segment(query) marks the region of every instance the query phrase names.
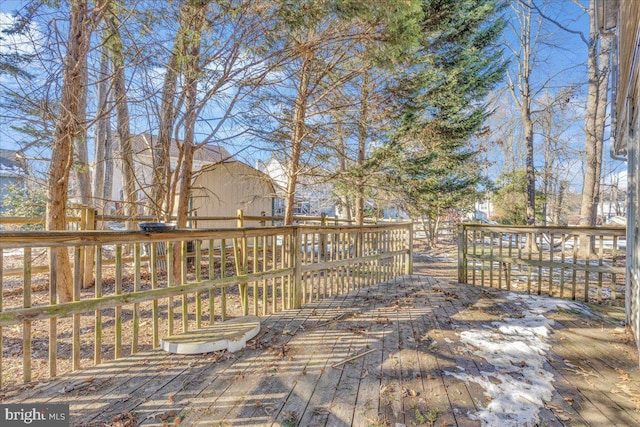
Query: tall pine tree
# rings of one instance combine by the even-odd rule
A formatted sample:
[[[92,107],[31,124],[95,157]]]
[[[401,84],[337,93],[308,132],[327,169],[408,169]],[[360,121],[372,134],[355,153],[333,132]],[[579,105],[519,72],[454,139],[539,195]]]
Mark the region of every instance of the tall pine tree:
[[[489,91],[503,76],[505,67],[501,52],[497,46],[504,24],[500,16],[501,2],[497,0],[424,0],[423,5],[424,16],[422,24],[423,33],[421,45],[413,57],[407,71],[395,86],[398,112],[398,121],[388,143],[379,150],[370,163],[384,164],[379,175],[379,188],[385,188],[399,199],[395,201],[412,215],[435,219],[446,209],[467,200],[482,180],[477,163],[477,154],[470,143],[471,138],[478,135],[489,112],[483,100]]]

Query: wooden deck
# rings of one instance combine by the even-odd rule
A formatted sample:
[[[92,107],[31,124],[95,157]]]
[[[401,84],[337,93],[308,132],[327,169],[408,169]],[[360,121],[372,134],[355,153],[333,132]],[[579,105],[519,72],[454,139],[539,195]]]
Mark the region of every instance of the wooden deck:
[[[543,314],[554,321],[552,334],[543,338],[542,373],[526,370],[534,365],[535,354],[513,364],[510,369],[492,364],[492,359],[485,357],[465,337],[465,332],[496,330],[496,323],[524,317],[521,301],[504,292],[441,281],[417,274],[314,303],[300,310],[282,312],[262,319],[262,330],[246,349],[232,354],[220,352],[194,356],[169,354],[160,350],[140,354],[69,375],[34,388],[5,394],[1,403],[43,402],[71,404],[72,425],[109,425],[316,426],[410,426],[419,425],[468,426],[491,425],[485,408],[501,399],[486,388],[498,384],[508,375],[533,394],[520,396],[520,404],[531,404],[537,414],[537,425],[554,426],[625,426],[640,425],[640,376],[635,345],[629,332],[620,326],[619,311],[597,309],[589,316],[571,307]],[[535,376],[551,375],[552,394],[536,406]],[[501,425],[519,425],[516,418],[505,417]]]

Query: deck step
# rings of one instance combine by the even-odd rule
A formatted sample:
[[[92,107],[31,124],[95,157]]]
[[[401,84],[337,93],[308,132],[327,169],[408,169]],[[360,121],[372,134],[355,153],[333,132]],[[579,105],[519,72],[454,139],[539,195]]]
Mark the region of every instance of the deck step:
[[[260,319],[256,316],[245,316],[214,324],[211,326],[170,336],[163,339],[161,343],[162,349],[168,352],[176,354],[199,354],[222,350],[227,350],[232,353],[245,348],[246,342],[257,335],[260,330]]]

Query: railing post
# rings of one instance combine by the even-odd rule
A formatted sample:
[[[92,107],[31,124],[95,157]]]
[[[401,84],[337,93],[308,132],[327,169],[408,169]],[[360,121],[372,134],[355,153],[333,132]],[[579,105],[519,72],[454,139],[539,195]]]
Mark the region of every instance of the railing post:
[[[245,234],[243,229],[240,245],[238,245],[237,238],[234,238],[234,256],[236,263],[236,275],[247,274],[248,270],[247,246],[247,242]],[[241,283],[239,286],[239,291],[242,309],[244,316],[248,315],[248,283]],[[237,209],[237,228],[244,228],[244,213],[242,209]]]
[[[319,233],[319,252],[320,259],[324,261],[328,258],[327,247],[327,234],[323,233]],[[321,224],[320,222],[321,227],[326,227],[326,214],[322,212],[321,217]]]
[[[82,288],[89,288],[94,278],[95,248],[95,246],[85,246],[83,249],[84,254],[83,264],[84,266],[83,271]],[[96,229],[96,210],[89,206],[82,206],[83,215],[82,213],[83,221],[81,226],[84,231],[91,231]]]
[[[458,225],[458,283],[467,283],[467,258],[466,254],[467,249],[466,240],[466,231],[463,224]]]
[[[413,222],[410,222],[408,226],[408,250],[406,266],[406,274],[409,275],[413,274]]]
[[[302,252],[302,235],[300,227],[294,227],[292,231],[293,233],[293,237],[292,260],[293,269],[292,278],[293,306],[294,309],[300,309],[302,306],[302,298],[303,292],[302,285],[302,262],[301,258]]]

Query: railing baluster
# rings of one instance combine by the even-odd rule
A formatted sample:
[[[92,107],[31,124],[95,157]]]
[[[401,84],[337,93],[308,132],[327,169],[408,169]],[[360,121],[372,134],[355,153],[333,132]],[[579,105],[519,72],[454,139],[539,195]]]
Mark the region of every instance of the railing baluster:
[[[187,283],[188,263],[188,242],[184,240],[181,241],[181,260],[180,264],[181,268],[181,281],[180,285],[183,285]],[[188,299],[188,295],[185,291],[182,296],[181,300],[182,326],[182,331],[186,333],[189,329],[189,314]]]
[[[102,310],[95,310],[94,323],[94,364],[98,366],[101,362],[102,354],[102,331],[103,327],[102,320]],[[96,249],[95,279],[94,292],[94,298],[98,299],[102,298],[102,250],[102,246],[98,246]],[[55,256],[55,251],[51,251],[52,256]],[[52,299],[54,299],[56,295],[52,295]]]
[[[215,240],[213,239],[209,239],[208,260],[208,280],[210,281],[214,280],[215,276],[215,244],[214,246]],[[209,325],[213,325],[215,322],[215,287],[211,287],[208,292],[209,294]]]
[[[615,302],[617,298],[617,277],[616,272],[612,273],[611,296],[611,302]],[[617,256],[618,236],[613,236],[612,257],[612,266],[613,268],[617,267]]]
[[[49,347],[48,351],[49,363],[49,376],[53,377],[57,376],[57,317],[51,317],[49,324]],[[49,248],[49,263],[50,267],[49,274],[49,301],[51,306],[57,305],[57,250],[53,248]],[[1,360],[1,344],[0,342],[0,362]],[[0,312],[2,307],[0,295]],[[96,317],[97,315],[99,310],[96,310]],[[98,282],[96,278],[96,287]],[[2,336],[0,332],[0,341]]]
[[[252,252],[253,258],[252,263],[253,273],[258,272],[258,237],[254,235],[253,240],[253,254]],[[258,282],[254,280],[253,285],[253,314],[258,317],[258,304],[259,300],[258,295]]]
[[[160,346],[159,335],[159,312],[158,299],[153,299],[152,304],[152,348],[157,348]],[[158,262],[157,258],[158,252],[157,243],[154,242],[150,244],[151,284],[152,291],[158,288]],[[172,259],[173,251],[173,247],[171,244],[167,249],[167,281],[171,282],[173,275],[173,264]],[[173,318],[172,313],[172,297],[169,297],[169,302],[167,311],[168,319],[168,334],[172,336],[173,330],[172,322]]]
[[[226,239],[222,238],[221,241],[221,278],[226,278],[226,265],[227,261],[226,254]],[[227,305],[226,290],[226,286],[222,286],[221,289],[221,321],[226,321],[227,310],[226,309]]]
[[[32,322],[26,319],[23,323],[23,381],[26,383],[31,381],[31,356],[32,352],[31,339],[31,330]],[[32,251],[30,247],[24,248],[23,257],[23,308],[31,308],[31,289],[32,279],[31,275],[32,261]],[[75,336],[75,322],[74,324],[74,338]],[[74,363],[75,361],[75,350],[74,352]]]
[[[506,265],[506,288],[509,292],[511,289],[511,275],[512,265],[511,261],[513,256],[513,234],[509,233],[508,236],[508,240],[509,244],[508,249],[508,255],[509,261]],[[518,241],[517,238],[517,234],[515,235],[516,239],[516,245]]]
[[[81,350],[80,328],[81,314],[79,313],[74,313],[73,316],[72,339],[72,368],[74,371],[79,370],[81,366],[80,362]],[[81,247],[76,246],[74,252],[74,263],[73,286],[73,301],[80,301],[81,270],[81,264],[80,259]]]
[[[573,236],[573,260],[572,280],[571,297],[572,301],[576,299],[577,277],[577,265],[578,251],[579,237],[576,233]]]
[[[560,298],[564,298],[564,286],[566,269],[565,268],[565,258],[566,242],[570,236],[566,233],[562,233],[561,236],[560,257],[562,266],[560,270]]]
[[[526,251],[528,255],[528,260],[529,262],[527,266],[527,293],[530,294],[531,292],[532,273],[533,267],[531,264],[532,257],[532,253],[535,243],[534,234],[530,232],[526,235],[525,240],[525,245]]]
[[[277,254],[277,235],[271,236],[271,259],[272,269],[277,269],[277,260],[276,262]],[[277,313],[277,280],[275,277],[271,279],[272,308],[272,313]]]
[[[260,271],[267,272],[268,270],[268,259],[267,255],[268,249],[268,239],[266,235],[262,237],[262,270]],[[266,316],[268,313],[268,292],[267,279],[262,279],[262,296],[263,316]]]
[[[131,354],[138,353],[140,320],[140,303],[134,303],[133,308],[132,333]],[[134,243],[134,287],[133,292],[136,293],[140,292],[141,288],[141,243]]]
[[[153,252],[157,254],[157,250],[155,246],[161,247],[161,245],[166,245],[166,280],[168,288],[175,286],[175,268],[174,259],[176,248],[174,241],[155,243]],[[171,296],[167,299],[167,325],[168,335],[173,335],[175,327],[174,298],[175,297]],[[154,316],[153,314],[154,324],[154,348],[159,345],[159,304],[158,300],[154,300],[153,304]],[[158,288],[157,268],[153,275],[152,288]],[[154,266],[158,263],[154,261]]]
[[[553,278],[554,254],[554,233],[550,231],[549,236],[549,249],[550,247],[549,256],[549,268],[548,296],[554,296],[553,284],[554,280]]]
[[[498,239],[499,244],[498,255],[499,259],[498,266],[499,266],[498,271],[498,289],[502,289],[502,283],[503,263],[504,265],[503,258],[503,235],[500,231],[500,233],[498,233]]]
[[[600,270],[598,273],[597,297],[597,302],[600,303],[602,302],[603,274]],[[599,245],[599,259],[598,264],[601,268],[603,266],[604,248],[604,236],[600,235],[599,238],[600,247]]]
[[[281,277],[281,290],[280,294],[281,300],[281,310],[287,310],[286,301],[286,294],[285,290],[286,282],[286,277]],[[286,235],[283,233],[281,243],[281,255],[280,264],[281,268],[285,268],[287,266],[286,261],[286,248],[285,250],[286,242]]]
[[[195,250],[195,278],[196,282],[202,282],[202,270],[201,272],[202,262],[201,245],[202,241],[198,239],[194,240]],[[195,301],[196,305],[195,309],[196,321],[196,328],[202,328],[202,297],[201,292],[196,292],[195,297]]]
[[[115,309],[115,334],[114,359],[118,359],[122,357],[122,306],[117,306]],[[122,271],[123,267],[122,262],[122,245],[116,245],[116,259],[115,282],[115,294],[119,296],[122,292]]]
[[[587,302],[589,301],[589,296],[590,276],[589,271],[585,269],[584,274],[585,279],[584,296],[584,301]],[[590,265],[590,258],[591,250],[587,250],[586,253],[585,262],[585,266],[589,267]],[[591,240],[590,238],[588,239],[584,239],[587,240],[589,245],[591,245]]]
[[[543,272],[543,264],[542,266],[543,258],[544,237],[543,233],[536,233],[536,241],[540,240],[539,241],[538,245],[538,260],[539,264],[538,268],[537,295],[541,295],[542,290]]]
[[[302,256],[302,263],[305,265],[309,264],[309,260],[311,256],[311,251],[309,245],[309,234],[304,232],[302,239],[302,254],[299,256]],[[309,303],[310,299],[308,295],[308,282],[307,278],[309,273],[303,273],[302,278],[303,284],[301,284],[302,292],[302,303],[304,304]]]

